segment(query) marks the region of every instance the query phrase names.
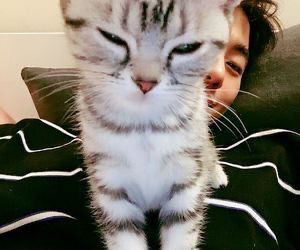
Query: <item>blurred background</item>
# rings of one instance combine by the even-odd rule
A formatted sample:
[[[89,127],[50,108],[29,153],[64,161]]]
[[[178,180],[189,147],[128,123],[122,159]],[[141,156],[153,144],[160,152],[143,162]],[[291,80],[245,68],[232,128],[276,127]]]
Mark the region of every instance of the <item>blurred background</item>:
[[[17,121],[24,118],[37,117],[37,113],[34,106],[29,93],[20,75],[22,67],[51,67],[55,68],[68,67],[74,67],[74,63],[69,53],[68,48],[63,29],[63,23],[60,15],[59,0],[0,0],[0,80],[0,106],[5,110]],[[279,3],[280,8],[279,15],[284,28],[288,28],[300,23],[300,17],[299,13],[300,7],[300,0],[280,0]]]

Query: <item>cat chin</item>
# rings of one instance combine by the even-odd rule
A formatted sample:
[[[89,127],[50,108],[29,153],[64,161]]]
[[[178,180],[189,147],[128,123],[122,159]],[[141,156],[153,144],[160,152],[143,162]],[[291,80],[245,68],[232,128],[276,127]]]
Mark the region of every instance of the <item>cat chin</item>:
[[[154,90],[151,91],[145,94],[137,88],[136,90],[131,90],[126,93],[124,93],[119,101],[120,101],[120,103],[125,105],[131,110],[135,112],[146,112],[147,110],[152,113],[155,108],[158,112],[158,110],[163,108],[166,105],[168,105],[168,103],[162,99],[161,95]]]
[[[130,103],[141,105],[143,106],[150,105],[153,100],[153,96],[150,92],[146,94],[142,93],[142,91],[138,90],[129,94],[127,98]]]

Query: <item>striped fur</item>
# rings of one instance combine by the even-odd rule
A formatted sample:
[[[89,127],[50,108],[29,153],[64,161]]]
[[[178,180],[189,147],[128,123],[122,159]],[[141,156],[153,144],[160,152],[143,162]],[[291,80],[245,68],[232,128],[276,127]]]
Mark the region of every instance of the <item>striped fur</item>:
[[[209,194],[211,186],[227,185],[227,177],[219,165],[216,150],[210,139],[208,125],[207,102],[204,89],[203,78],[228,40],[231,14],[238,1],[226,0],[92,0],[60,0],[67,33],[73,53],[83,76],[77,97],[79,116],[78,120],[82,129],[83,147],[91,190],[92,206],[108,249],[116,250],[129,249],[147,249],[146,238],[143,231],[145,223],[145,213],[158,209],[161,222],[161,245],[163,250],[184,250],[197,249],[205,216],[204,200]],[[142,92],[137,83],[145,81],[155,83],[150,92]]]

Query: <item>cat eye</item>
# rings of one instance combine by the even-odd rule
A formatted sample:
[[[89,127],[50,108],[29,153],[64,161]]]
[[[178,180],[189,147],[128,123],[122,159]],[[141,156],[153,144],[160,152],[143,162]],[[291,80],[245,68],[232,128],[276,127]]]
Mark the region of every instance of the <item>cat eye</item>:
[[[182,44],[176,47],[172,50],[172,53],[179,54],[186,54],[194,52],[197,50],[201,47],[202,43],[196,42],[195,43],[187,44]]]
[[[116,35],[113,34],[100,29],[99,27],[98,30],[103,36],[104,37],[108,40],[117,45],[121,46],[128,47],[127,43],[122,39]]]
[[[122,39],[118,36],[114,34],[107,32],[99,28],[97,28],[98,30],[102,35],[105,38],[109,41],[117,45],[125,48],[126,50],[126,56],[122,62],[121,63],[122,65],[126,65],[129,62],[130,58],[130,50],[128,44]]]

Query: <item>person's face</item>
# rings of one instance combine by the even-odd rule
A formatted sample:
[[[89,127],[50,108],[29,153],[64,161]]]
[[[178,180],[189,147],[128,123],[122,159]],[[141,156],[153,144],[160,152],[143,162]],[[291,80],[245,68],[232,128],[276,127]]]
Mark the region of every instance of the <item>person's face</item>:
[[[242,9],[239,7],[234,10],[234,17],[229,42],[224,51],[219,56],[216,62],[207,76],[205,80],[208,97],[208,104],[210,108],[210,114],[217,118],[218,118],[226,111],[226,107],[230,106],[236,97],[239,91],[241,83],[241,79],[246,66],[248,59],[249,38],[250,32],[250,25],[248,20]]]

